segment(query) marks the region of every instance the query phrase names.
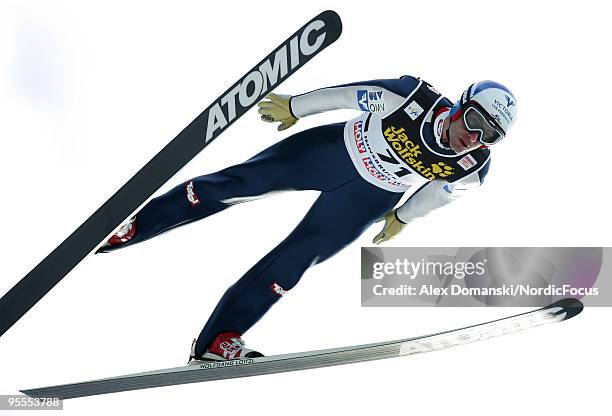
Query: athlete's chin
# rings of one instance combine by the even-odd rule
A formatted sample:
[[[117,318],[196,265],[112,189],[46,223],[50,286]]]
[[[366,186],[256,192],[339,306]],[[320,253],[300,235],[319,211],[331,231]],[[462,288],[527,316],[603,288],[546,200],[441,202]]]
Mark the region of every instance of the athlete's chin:
[[[449,146],[454,152],[459,153],[465,152],[469,150],[471,150],[479,146],[478,145],[478,144],[470,142],[469,144],[464,143],[462,140],[452,140],[449,142]]]
[[[461,144],[457,144],[450,142],[452,143],[449,143],[450,148],[455,152],[458,153],[464,152],[467,148],[465,145]]]

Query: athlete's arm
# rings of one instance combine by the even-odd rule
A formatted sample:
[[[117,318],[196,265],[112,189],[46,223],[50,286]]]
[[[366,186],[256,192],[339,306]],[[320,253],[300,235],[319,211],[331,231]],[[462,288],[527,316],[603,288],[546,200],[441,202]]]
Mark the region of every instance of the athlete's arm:
[[[378,244],[391,239],[400,233],[407,223],[417,218],[424,216],[435,209],[446,205],[472,189],[479,187],[483,183],[485,175],[488,173],[489,161],[479,171],[465,177],[458,181],[451,183],[440,181],[432,181],[424,185],[409,198],[402,206],[387,213],[384,218],[385,222],[382,230],[373,238],[373,243]]]
[[[403,76],[397,79],[386,79],[366,81],[323,88],[299,95],[293,96],[290,101],[290,107],[292,114],[299,118],[324,112],[340,109],[350,109],[380,113],[385,113],[392,110],[401,104],[409,93],[415,88],[419,81],[418,79],[410,76]]]
[[[448,204],[472,189],[479,187],[484,181],[489,169],[490,161],[488,161],[480,170],[452,183],[437,181],[431,181],[416,192],[400,207],[396,209],[396,218],[404,224],[408,223],[416,218],[424,216],[433,210]]]
[[[450,184],[440,181],[433,181],[425,184],[410,197],[401,207],[389,211],[384,217],[385,222],[381,231],[371,240],[375,245],[390,240],[398,235],[411,220],[425,215],[435,209],[448,204],[454,199],[459,196],[461,191],[454,189]]]

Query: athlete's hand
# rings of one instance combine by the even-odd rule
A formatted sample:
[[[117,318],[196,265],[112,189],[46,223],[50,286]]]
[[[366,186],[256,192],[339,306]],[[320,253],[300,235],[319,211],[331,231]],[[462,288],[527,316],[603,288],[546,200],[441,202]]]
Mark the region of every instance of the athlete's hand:
[[[384,219],[385,223],[382,230],[374,237],[372,242],[375,244],[379,244],[385,241],[387,241],[393,238],[398,234],[399,234],[406,224],[403,223],[398,220],[395,213],[395,210],[390,210],[383,218],[379,220],[379,222]]]
[[[294,125],[299,120],[290,111],[289,101],[292,96],[284,95],[279,95],[271,93],[258,103],[259,109],[258,111],[263,121],[272,123],[279,122],[278,131],[282,131]]]

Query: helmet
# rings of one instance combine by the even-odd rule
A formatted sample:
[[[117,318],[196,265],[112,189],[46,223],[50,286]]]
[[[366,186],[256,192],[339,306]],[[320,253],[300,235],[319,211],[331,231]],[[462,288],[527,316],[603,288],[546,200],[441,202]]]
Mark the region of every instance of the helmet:
[[[459,101],[451,108],[450,115],[452,122],[462,117],[466,128],[470,131],[479,133],[479,141],[486,145],[493,145],[505,137],[516,118],[517,108],[516,99],[510,90],[503,85],[493,81],[484,81],[473,84],[464,91]]]

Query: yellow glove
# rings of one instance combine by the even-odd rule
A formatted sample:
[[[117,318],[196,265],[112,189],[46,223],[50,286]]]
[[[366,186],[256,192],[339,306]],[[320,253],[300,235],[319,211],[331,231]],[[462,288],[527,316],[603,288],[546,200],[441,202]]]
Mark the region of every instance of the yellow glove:
[[[263,121],[272,123],[277,122],[281,123],[278,127],[278,131],[282,131],[294,125],[298,120],[298,118],[294,117],[289,108],[289,101],[292,96],[284,95],[278,95],[272,93],[265,97],[268,101],[263,100],[258,103],[259,109],[258,111]]]
[[[384,218],[385,222],[382,230],[374,237],[372,242],[375,244],[379,244],[385,241],[387,241],[393,238],[398,234],[399,234],[406,224],[403,223],[398,220],[395,213],[396,210],[392,210],[385,214],[383,219],[379,220],[380,223]]]

